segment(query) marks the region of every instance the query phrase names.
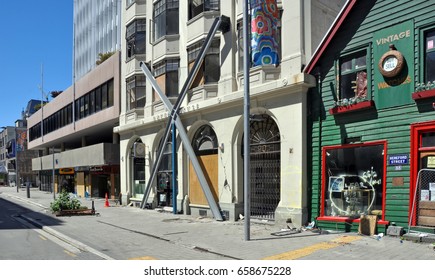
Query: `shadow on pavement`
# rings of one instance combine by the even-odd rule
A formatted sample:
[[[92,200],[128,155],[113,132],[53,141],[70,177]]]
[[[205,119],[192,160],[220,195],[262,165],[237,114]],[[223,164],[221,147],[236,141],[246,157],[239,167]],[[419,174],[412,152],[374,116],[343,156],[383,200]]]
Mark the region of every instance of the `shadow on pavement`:
[[[12,218],[16,217],[17,218],[25,219],[34,228],[42,228],[41,225],[48,226],[62,225],[64,222],[54,217],[51,213],[47,213],[46,210],[35,211],[26,207],[5,199],[0,198],[0,222],[0,230],[15,229],[23,229],[22,224],[18,224],[17,222],[12,222]]]

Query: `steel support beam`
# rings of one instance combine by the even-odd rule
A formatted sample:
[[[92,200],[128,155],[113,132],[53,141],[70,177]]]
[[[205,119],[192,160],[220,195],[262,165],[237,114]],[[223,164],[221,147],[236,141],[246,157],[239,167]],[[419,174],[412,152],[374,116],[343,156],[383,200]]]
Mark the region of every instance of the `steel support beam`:
[[[213,23],[190,73],[178,97],[174,106],[170,102],[166,96],[161,90],[151,72],[143,61],[140,66],[142,70],[154,89],[158,94],[166,108],[170,113],[170,118],[168,121],[163,138],[163,143],[166,143],[169,137],[172,123],[174,123],[177,128],[184,147],[189,156],[201,186],[211,210],[216,220],[222,221],[223,219],[221,212],[214,198],[203,172],[196,156],[190,142],[185,129],[181,121],[178,117],[178,113],[182,103],[197,73],[215,34],[219,29],[224,33],[228,31],[230,26],[229,18],[225,16],[218,17]],[[157,169],[160,164],[163,153],[164,145],[161,145],[149,179],[145,191],[140,208],[145,208],[145,205],[150,193],[152,184],[156,177]]]

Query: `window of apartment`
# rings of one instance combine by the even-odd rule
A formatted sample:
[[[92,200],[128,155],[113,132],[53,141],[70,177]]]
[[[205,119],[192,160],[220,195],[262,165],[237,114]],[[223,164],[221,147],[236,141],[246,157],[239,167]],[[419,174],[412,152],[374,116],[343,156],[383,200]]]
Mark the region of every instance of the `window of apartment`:
[[[126,80],[127,103],[127,110],[130,110],[138,108],[142,108],[145,106],[146,100],[146,80],[145,76],[141,75],[130,77]]]
[[[344,57],[340,59],[339,64],[339,93],[338,100],[347,100],[366,99],[367,95],[367,52],[368,51],[364,50]]]
[[[206,54],[199,70],[196,77],[192,84],[192,88],[205,84],[212,83],[217,83],[220,78],[220,61],[219,54],[220,40],[213,40]],[[188,48],[188,53],[189,71],[193,67],[195,60],[198,56],[204,42],[202,41]]]
[[[220,4],[220,0],[189,0],[189,4],[188,11],[189,13],[188,18],[189,20],[202,13],[208,11],[219,11]]]
[[[374,143],[357,144],[329,147],[325,147],[323,151],[323,177],[325,178],[322,194],[323,199],[322,216],[354,218],[358,218],[363,214],[368,214],[383,215],[383,200],[385,196],[385,174],[384,165],[386,161],[386,142],[376,142]]]
[[[155,1],[153,10],[154,16],[154,40],[157,40],[162,37],[166,35],[171,35],[179,33],[179,0],[159,0]]]
[[[154,74],[157,83],[165,94],[169,97],[174,97],[178,96],[179,91],[178,86],[178,81],[179,59],[169,59],[161,62],[155,65],[154,70]]]
[[[127,26],[126,36],[127,48],[126,56],[127,54],[127,60],[132,58],[136,55],[145,54],[146,48],[146,19],[139,19],[134,21]]]
[[[425,35],[425,70],[424,68],[425,73],[424,74],[426,83],[427,82],[431,82],[435,81],[435,30],[434,30],[427,32]]]

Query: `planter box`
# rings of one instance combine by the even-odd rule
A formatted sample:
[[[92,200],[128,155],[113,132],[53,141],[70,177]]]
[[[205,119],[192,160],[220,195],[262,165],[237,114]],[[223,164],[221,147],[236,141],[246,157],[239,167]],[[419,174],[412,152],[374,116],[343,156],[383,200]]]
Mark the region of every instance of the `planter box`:
[[[332,115],[334,115],[346,113],[350,112],[363,110],[371,108],[375,106],[375,104],[373,100],[369,100],[367,101],[359,102],[359,103],[346,106],[339,106],[329,109],[329,113]]]
[[[431,89],[433,90],[427,90],[418,92],[414,92],[412,95],[412,99],[414,100],[418,100],[428,98],[435,97],[435,89]]]
[[[89,215],[95,215],[95,209],[76,209],[74,210],[63,210],[55,212],[55,215],[58,216],[72,216]]]

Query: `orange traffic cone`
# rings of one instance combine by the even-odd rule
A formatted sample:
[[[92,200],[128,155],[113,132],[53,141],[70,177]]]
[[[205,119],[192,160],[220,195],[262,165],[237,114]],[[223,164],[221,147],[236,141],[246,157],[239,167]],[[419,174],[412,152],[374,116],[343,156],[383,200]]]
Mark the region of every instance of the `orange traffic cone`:
[[[110,207],[108,199],[108,195],[106,192],[105,197],[105,203],[104,207]]]

